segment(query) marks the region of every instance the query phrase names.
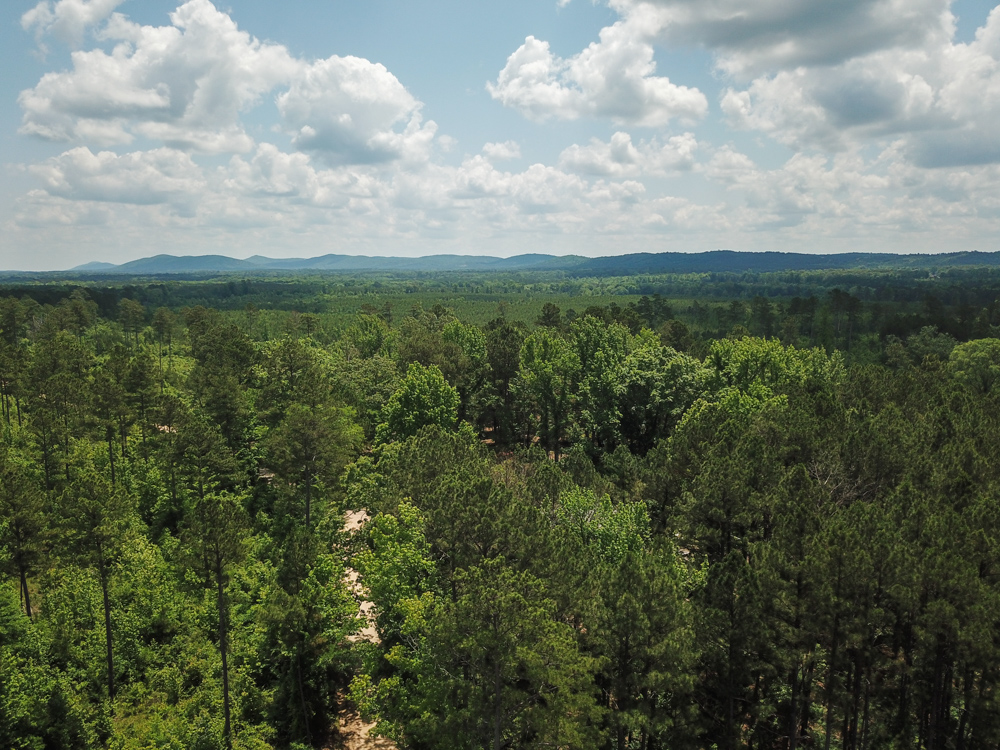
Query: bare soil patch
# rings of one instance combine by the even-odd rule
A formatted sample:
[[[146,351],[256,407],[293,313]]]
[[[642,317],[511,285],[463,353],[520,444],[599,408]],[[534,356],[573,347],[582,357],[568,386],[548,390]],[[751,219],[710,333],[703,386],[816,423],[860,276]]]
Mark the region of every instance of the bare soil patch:
[[[374,725],[364,721],[354,707],[342,696],[340,702],[342,708],[339,713],[332,743],[323,750],[397,750],[397,746],[391,741],[384,738],[371,736]],[[367,641],[378,644],[379,640],[374,621],[373,603],[364,598],[364,589],[360,582],[360,576],[356,570],[348,568],[346,574],[346,580],[358,604],[359,612],[365,619],[366,625],[356,634],[349,637],[352,642]],[[352,534],[357,532],[370,518],[365,510],[349,511],[345,513],[344,530]]]

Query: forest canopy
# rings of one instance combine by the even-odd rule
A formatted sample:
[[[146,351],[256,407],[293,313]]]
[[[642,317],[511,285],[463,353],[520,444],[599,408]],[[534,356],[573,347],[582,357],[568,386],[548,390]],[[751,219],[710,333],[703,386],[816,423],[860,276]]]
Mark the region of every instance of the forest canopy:
[[[993,270],[847,271],[576,278],[557,274],[370,274],[251,279],[41,280],[0,289],[0,748],[337,748],[351,710],[399,748],[850,748],[987,748],[1000,744],[1000,423],[1000,277]]]

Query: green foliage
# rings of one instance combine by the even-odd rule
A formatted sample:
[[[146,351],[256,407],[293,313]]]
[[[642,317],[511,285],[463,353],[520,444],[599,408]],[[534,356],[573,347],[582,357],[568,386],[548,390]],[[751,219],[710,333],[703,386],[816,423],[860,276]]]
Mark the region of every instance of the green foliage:
[[[570,411],[574,385],[579,375],[581,364],[577,353],[563,338],[549,328],[543,327],[526,338],[521,348],[521,376],[514,393],[523,397],[531,406],[537,425],[537,433],[546,449],[553,452],[558,459],[560,444],[570,426]]]
[[[388,662],[397,670],[398,678],[374,689],[385,709],[377,715],[384,727],[409,743],[438,748],[568,747],[581,748],[594,746],[594,730],[587,724],[598,714],[589,694],[594,660],[577,651],[572,628],[554,618],[554,603],[545,597],[543,584],[529,573],[512,571],[498,558],[455,575],[455,597],[427,595],[402,601],[404,640],[385,655]],[[356,693],[373,686],[364,680],[355,686]]]
[[[116,289],[28,284],[0,300],[0,746],[16,748],[243,748],[336,746],[334,726],[347,694],[400,748],[575,747],[611,750],[713,747],[994,747],[1000,739],[996,613],[1000,608],[1000,401],[996,274],[944,270],[932,278],[912,270],[580,278],[568,274],[379,276],[146,283]],[[355,534],[340,529],[342,508],[367,509],[372,519]],[[377,640],[362,635],[361,599],[371,602]]]
[[[795,385],[811,389],[829,387],[836,384],[843,374],[843,363],[838,355],[829,356],[820,349],[804,350],[784,346],[776,340],[743,338],[717,340],[712,345],[706,361],[716,372],[722,384],[746,391],[758,383],[779,392]]]
[[[959,382],[981,396],[989,395],[1000,381],[1000,340],[991,338],[971,341],[957,345],[951,351],[949,357],[949,368]]]
[[[573,490],[561,494],[555,512],[557,523],[566,527],[578,535],[584,546],[594,548],[593,563],[620,564],[626,556],[642,551],[648,544],[650,535],[649,520],[645,505],[641,503],[627,503],[614,506],[608,496],[598,498],[587,490]]]
[[[375,616],[381,641],[396,641],[400,639],[406,616],[403,605],[406,600],[419,599],[424,593],[435,590],[435,566],[430,553],[430,548],[423,534],[424,519],[418,509],[404,501],[398,507],[398,515],[377,514],[366,531],[370,548],[359,553],[354,560],[371,600],[379,604]]]
[[[451,428],[456,424],[459,401],[458,391],[446,382],[439,368],[433,365],[427,368],[413,362],[408,368],[406,376],[387,403],[383,412],[383,421],[376,431],[376,442],[383,443],[415,435],[421,428],[432,425]]]

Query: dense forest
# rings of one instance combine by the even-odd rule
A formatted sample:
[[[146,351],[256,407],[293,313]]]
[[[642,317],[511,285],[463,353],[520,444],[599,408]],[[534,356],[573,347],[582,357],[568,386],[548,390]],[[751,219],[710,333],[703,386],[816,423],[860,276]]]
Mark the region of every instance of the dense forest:
[[[996,748],[1000,742],[1000,280],[995,270],[944,269],[937,273],[854,271],[595,278],[470,274],[37,281],[0,287],[0,748],[338,748],[338,714],[350,706],[400,749],[563,748],[625,750],[776,748]]]

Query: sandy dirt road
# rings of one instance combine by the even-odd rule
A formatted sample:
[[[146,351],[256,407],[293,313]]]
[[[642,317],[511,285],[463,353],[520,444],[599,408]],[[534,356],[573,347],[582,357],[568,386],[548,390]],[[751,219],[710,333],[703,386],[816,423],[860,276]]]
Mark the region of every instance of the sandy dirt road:
[[[389,740],[369,735],[374,725],[364,721],[353,707],[342,700],[343,707],[338,716],[335,742],[323,750],[397,750],[397,746]],[[364,598],[364,590],[359,580],[358,572],[348,567],[346,579],[355,598],[358,602],[359,612],[366,621],[366,625],[356,634],[349,637],[352,642],[366,641],[379,643],[378,635],[375,627],[372,603]],[[370,519],[365,510],[349,511],[345,513],[344,530],[353,535]]]

